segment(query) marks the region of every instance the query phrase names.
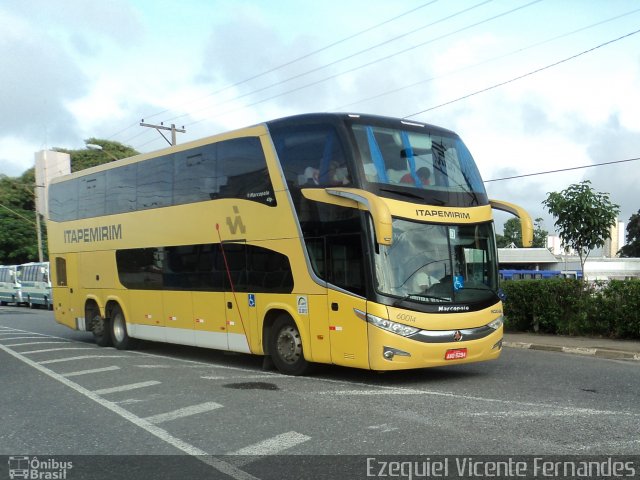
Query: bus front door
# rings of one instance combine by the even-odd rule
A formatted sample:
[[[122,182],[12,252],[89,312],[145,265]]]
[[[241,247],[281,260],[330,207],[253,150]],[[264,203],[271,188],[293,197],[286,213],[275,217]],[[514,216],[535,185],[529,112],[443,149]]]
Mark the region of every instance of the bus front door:
[[[330,289],[328,293],[329,327],[329,333],[331,341],[331,351],[332,363],[345,366],[360,368],[369,368],[367,327],[367,323],[356,316],[355,309],[366,313],[366,300],[353,295]]]

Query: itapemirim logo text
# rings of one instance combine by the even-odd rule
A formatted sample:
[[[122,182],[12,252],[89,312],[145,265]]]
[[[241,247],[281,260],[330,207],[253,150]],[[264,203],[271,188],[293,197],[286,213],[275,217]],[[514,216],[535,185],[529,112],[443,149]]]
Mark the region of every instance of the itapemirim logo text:
[[[66,480],[68,478],[68,471],[73,468],[73,462],[69,461],[62,461],[51,458],[41,459],[37,457],[21,456],[10,456],[8,460],[9,476],[10,480],[17,479],[42,480]]]

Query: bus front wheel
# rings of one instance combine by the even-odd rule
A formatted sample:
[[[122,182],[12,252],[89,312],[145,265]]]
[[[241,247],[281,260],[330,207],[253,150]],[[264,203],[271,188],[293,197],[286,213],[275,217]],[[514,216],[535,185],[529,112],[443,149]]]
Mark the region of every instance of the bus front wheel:
[[[114,347],[119,350],[125,350],[133,348],[135,345],[135,340],[128,336],[125,317],[120,307],[116,305],[111,312],[111,319],[110,323],[111,327],[111,337]]]
[[[309,368],[310,364],[305,359],[303,353],[301,335],[294,321],[286,315],[282,315],[276,319],[271,329],[269,352],[276,367],[281,373],[289,375],[303,375]]]

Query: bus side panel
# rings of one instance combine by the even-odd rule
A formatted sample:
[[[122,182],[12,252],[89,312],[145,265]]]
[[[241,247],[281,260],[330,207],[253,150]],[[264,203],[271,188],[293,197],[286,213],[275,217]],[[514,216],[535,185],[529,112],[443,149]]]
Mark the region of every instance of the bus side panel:
[[[225,299],[225,294],[222,292],[192,292],[193,314],[195,324],[194,328],[195,346],[225,350],[228,348],[226,328]]]
[[[80,252],[77,254],[78,260],[78,272],[80,285],[84,288],[89,290],[100,289],[121,289],[123,288],[119,281],[118,276],[114,251],[111,250],[107,251]]]
[[[166,341],[179,344],[188,345],[195,345],[192,300],[192,295],[190,291],[168,291],[166,290],[162,292],[162,298],[164,317],[163,319],[166,326]]]
[[[251,353],[249,345],[250,326],[249,323],[249,302],[247,293],[239,292],[234,293],[228,292],[225,293],[226,307],[226,316],[227,332],[228,350],[233,351],[247,353]]]
[[[338,365],[369,369],[368,338],[367,322],[356,316],[355,309],[366,312],[366,300],[352,295],[329,289],[327,298],[329,311],[329,325],[331,344],[331,352],[332,362]]]
[[[84,312],[79,298],[78,285],[77,254],[72,253],[55,255],[51,262],[52,290],[54,305],[54,312],[55,320],[59,323],[78,330],[77,317],[84,317]]]
[[[331,363],[332,359],[331,354],[331,332],[329,329],[328,304],[326,295],[310,295],[307,297],[308,303],[309,328],[311,349],[310,356],[312,361],[322,363]]]
[[[130,318],[127,318],[127,322],[128,332],[131,337],[157,341],[166,341],[165,323],[163,308],[162,291],[158,290],[128,290],[129,306]]]

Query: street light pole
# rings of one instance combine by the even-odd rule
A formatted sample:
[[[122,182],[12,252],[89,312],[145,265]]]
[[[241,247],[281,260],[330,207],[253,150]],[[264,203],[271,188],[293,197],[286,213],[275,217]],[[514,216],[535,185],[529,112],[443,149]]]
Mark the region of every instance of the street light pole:
[[[120,160],[119,159],[109,152],[105,150],[104,149],[101,145],[95,144],[86,144],[86,148],[93,150],[99,150],[106,154],[108,156],[114,161]]]
[[[33,185],[33,191],[29,186],[22,184],[16,184],[22,187],[30,193],[34,197],[34,201],[36,220],[35,224],[36,226],[37,239],[38,255],[39,262],[43,262],[43,253],[42,242],[41,223],[39,210],[38,208],[39,196],[35,188],[44,188],[44,185],[40,185],[36,184]],[[26,218],[14,211],[3,205],[3,207],[22,218]]]

